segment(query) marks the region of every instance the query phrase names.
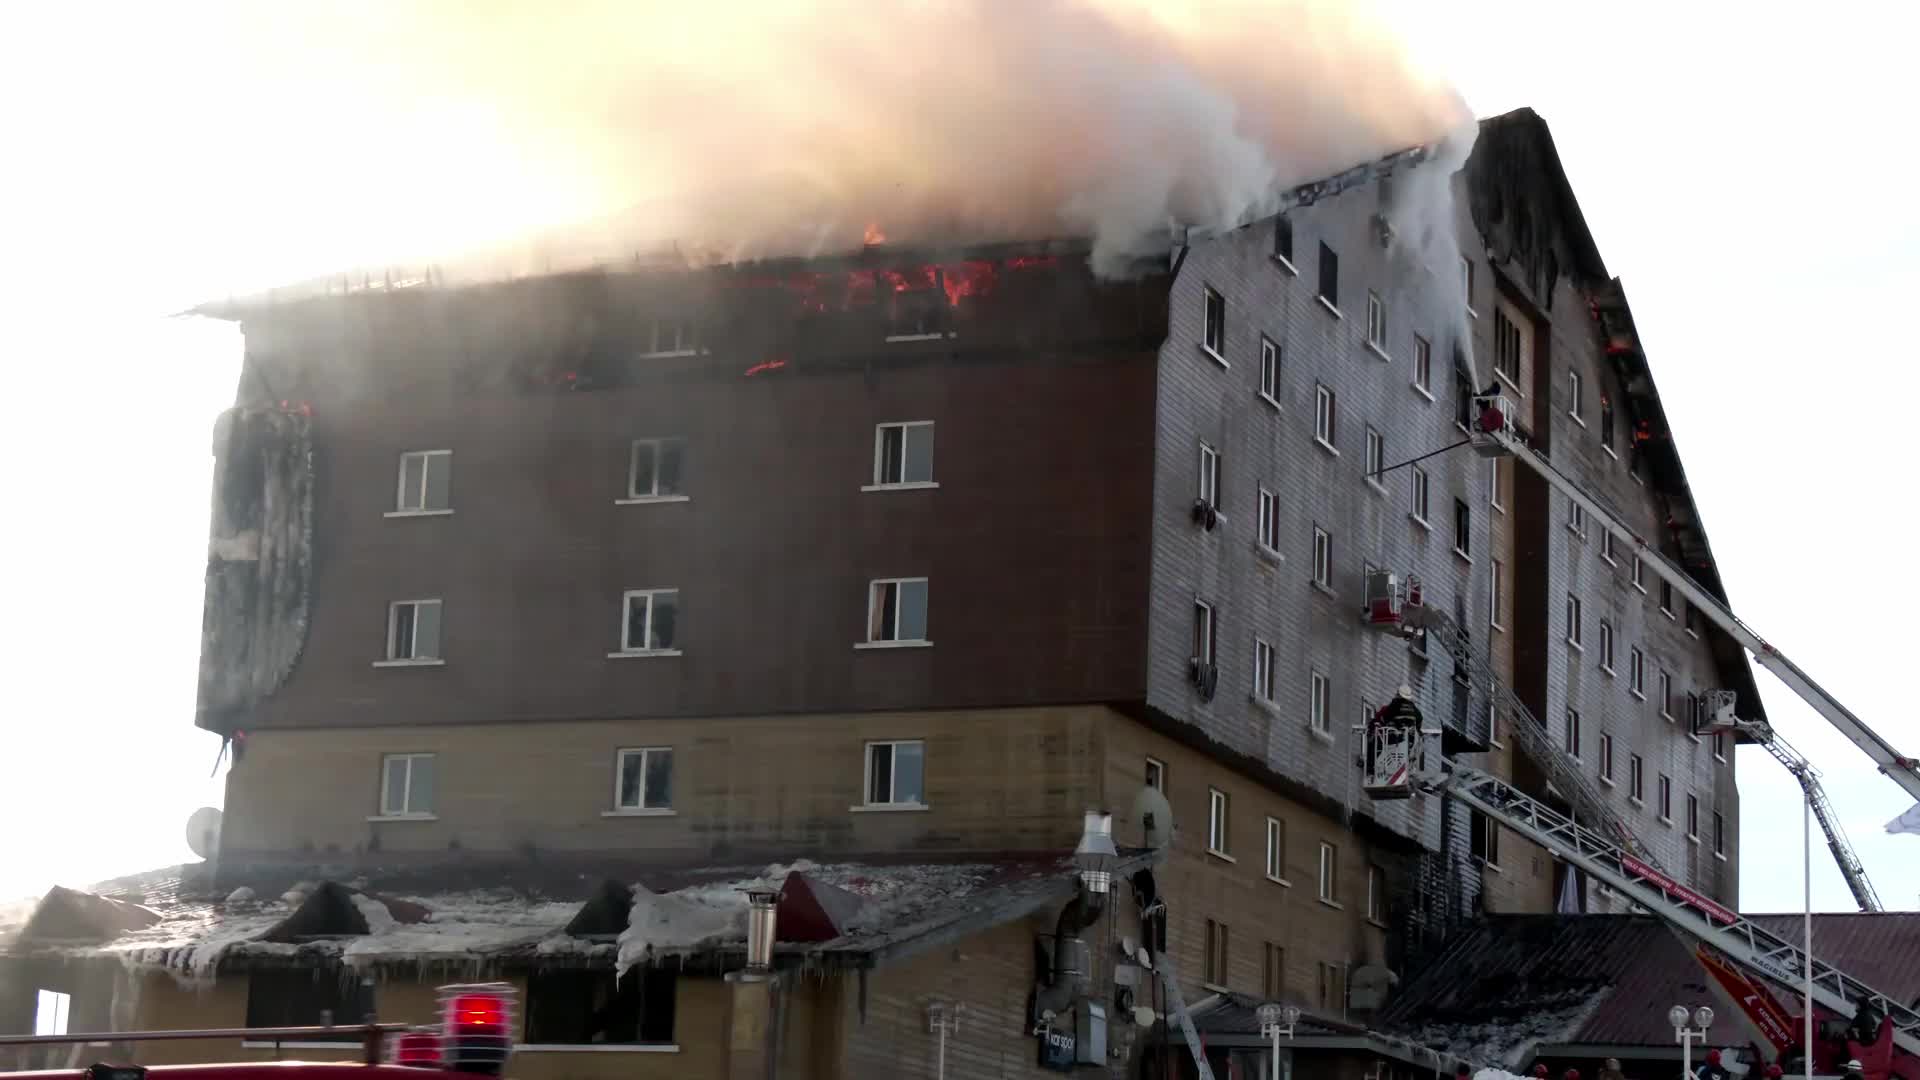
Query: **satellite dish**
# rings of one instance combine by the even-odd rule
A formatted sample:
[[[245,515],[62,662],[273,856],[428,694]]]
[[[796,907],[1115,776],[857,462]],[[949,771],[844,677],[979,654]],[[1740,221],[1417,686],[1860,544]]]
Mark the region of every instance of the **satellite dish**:
[[[201,807],[191,814],[186,825],[186,841],[192,852],[203,860],[212,859],[218,851],[222,818],[222,810],[211,807]]]
[[[1158,850],[1171,847],[1174,835],[1174,824],[1172,811],[1167,799],[1158,789],[1149,785],[1141,788],[1134,799],[1129,817],[1130,822],[1139,829],[1147,848]]]

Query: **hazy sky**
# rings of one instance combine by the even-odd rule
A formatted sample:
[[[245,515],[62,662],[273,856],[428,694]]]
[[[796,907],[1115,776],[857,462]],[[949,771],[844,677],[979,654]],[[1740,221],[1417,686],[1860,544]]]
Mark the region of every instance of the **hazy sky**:
[[[228,327],[161,316],[223,291],[352,264],[373,239],[401,234],[428,244],[497,206],[565,206],[579,194],[455,100],[392,110],[350,72],[251,62],[230,47],[251,25],[230,7],[131,5],[69,13],[44,4],[13,14],[0,76],[10,154],[0,185],[0,279],[9,312],[5,354],[15,380],[0,402],[0,477],[12,502],[4,574],[6,784],[0,786],[0,819],[9,823],[0,899],[179,861],[186,815],[220,797],[214,738],[192,727],[213,418],[232,396],[240,343]],[[1898,695],[1910,659],[1901,582],[1911,550],[1902,462],[1917,385],[1915,338],[1891,317],[1920,295],[1920,216],[1907,189],[1920,157],[1911,136],[1913,7],[1841,2],[1774,12],[1733,4],[1390,1],[1387,6],[1425,59],[1451,76],[1481,116],[1528,104],[1546,117],[1609,269],[1623,277],[1725,581],[1740,613],[1898,747],[1920,754],[1920,726]],[[1767,673],[1756,674],[1775,724],[1825,771],[1828,790],[1885,902],[1911,910],[1920,898],[1920,836],[1884,836],[1881,826],[1913,801]],[[1741,750],[1743,908],[1793,910],[1800,906],[1800,792],[1763,750]],[[1815,906],[1846,911],[1852,904],[1825,851],[1815,850]],[[468,169],[472,183],[423,192],[418,179],[452,159]]]

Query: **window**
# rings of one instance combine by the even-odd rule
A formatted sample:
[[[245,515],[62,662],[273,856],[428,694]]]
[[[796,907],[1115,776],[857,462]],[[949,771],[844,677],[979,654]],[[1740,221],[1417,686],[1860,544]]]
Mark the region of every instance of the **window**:
[[[1319,844],[1318,899],[1331,903],[1337,902],[1338,883],[1337,846],[1324,841]]]
[[[1376,923],[1384,923],[1386,919],[1386,878],[1384,869],[1376,865],[1369,865],[1368,870],[1368,885],[1366,917]]]
[[[1502,480],[1502,459],[1497,458],[1489,460],[1489,505],[1497,511],[1505,511],[1505,505],[1503,501]]]
[[[449,508],[449,500],[452,452],[447,450],[407,452],[401,455],[395,509],[397,514],[446,512]]]
[[[1584,539],[1587,535],[1587,525],[1586,514],[1584,506],[1570,497],[1568,527],[1571,532]]]
[[[54,1036],[67,1034],[70,1014],[71,994],[39,988],[37,994],[33,1035]]]
[[[1684,695],[1685,716],[1688,721],[1688,731],[1689,737],[1697,741],[1698,735],[1704,723],[1704,714],[1703,703],[1698,695],[1688,690]]]
[[[1570,417],[1584,426],[1584,421],[1581,417],[1582,405],[1582,381],[1578,371],[1568,370],[1568,407]]]
[[[1614,642],[1613,627],[1609,621],[1602,619],[1599,623],[1599,657],[1601,670],[1609,674],[1614,674]]]
[[[634,965],[617,978],[611,970],[542,970],[530,974],[527,981],[525,1042],[530,1045],[591,1047],[673,1044],[677,972],[664,966]]]
[[[1672,785],[1671,778],[1662,773],[1658,778],[1658,813],[1660,820],[1670,824],[1672,819]]]
[[[1663,717],[1669,720],[1673,719],[1672,708],[1672,682],[1670,674],[1663,669],[1659,673],[1658,688],[1659,694],[1660,712]]]
[[[1456,351],[1456,369],[1454,375],[1455,411],[1454,421],[1456,427],[1465,432],[1471,432],[1473,420],[1473,399],[1475,391],[1471,381],[1465,371],[1460,369],[1461,357]]]
[[[1432,349],[1431,342],[1424,337],[1416,336],[1414,340],[1413,384],[1415,388],[1431,397],[1431,365]]]
[[[1275,218],[1274,241],[1273,255],[1290,265],[1293,257],[1293,230],[1291,220],[1282,215]]]
[[[1331,727],[1330,702],[1330,682],[1325,676],[1316,671],[1311,673],[1310,682],[1310,718],[1313,729],[1325,733],[1330,733]]]
[[[1700,620],[1699,610],[1696,606],[1689,604],[1685,609],[1683,617],[1683,624],[1688,635],[1698,638],[1700,630]]]
[[[676,653],[681,645],[677,634],[679,601],[677,589],[647,589],[627,591],[624,595],[623,633],[621,651],[628,654]]]
[[[1278,394],[1281,365],[1281,348],[1269,338],[1262,336],[1261,343],[1260,396],[1275,406],[1279,406]]]
[[[393,663],[436,661],[442,658],[441,643],[442,601],[434,599],[393,602],[389,608],[386,660]]]
[[[1645,670],[1644,655],[1638,646],[1630,647],[1629,666],[1629,681],[1630,691],[1637,697],[1644,698],[1645,688],[1644,676]]]
[[[1520,330],[1502,309],[1497,306],[1494,313],[1494,368],[1497,374],[1503,376],[1511,383],[1517,386],[1521,377],[1522,338]]]
[[[1612,452],[1613,448],[1614,412],[1610,397],[1603,392],[1600,399],[1600,442],[1603,449]]]
[[[682,478],[685,441],[678,439],[642,439],[631,444],[628,498],[634,500],[673,500],[684,496]]]
[[[1387,334],[1385,304],[1377,293],[1369,290],[1367,316],[1367,342],[1375,350],[1384,356],[1386,352],[1386,344]]]
[[[1599,774],[1601,779],[1608,784],[1612,784],[1614,780],[1614,739],[1612,735],[1607,733],[1602,733],[1599,737],[1598,745],[1599,761]]]
[[[1659,608],[1662,614],[1671,620],[1675,618],[1672,584],[1663,580],[1660,584],[1659,590]]]
[[[1266,876],[1277,882],[1285,882],[1285,823],[1269,816],[1266,820]]]
[[[1726,731],[1718,730],[1712,733],[1711,740],[1712,753],[1717,760],[1722,762],[1726,761]]]
[[[1697,841],[1699,837],[1699,810],[1698,801],[1695,795],[1689,794],[1686,798],[1686,835],[1691,840]]]
[[[1322,242],[1319,247],[1319,270],[1318,297],[1329,307],[1338,311],[1338,256],[1326,243]]]
[[[1194,603],[1193,658],[1204,664],[1213,664],[1216,659],[1214,636],[1214,611],[1211,605],[1197,599]]]
[[[1636,553],[1633,560],[1631,579],[1632,585],[1642,593],[1646,592],[1643,576],[1643,563],[1640,555]]]
[[[1464,302],[1469,315],[1476,315],[1473,302],[1475,274],[1475,265],[1469,257],[1462,256],[1461,263],[1461,281]]]
[[[1630,754],[1629,767],[1629,797],[1638,804],[1644,801],[1644,763],[1640,754]]]
[[[1456,499],[1454,513],[1454,551],[1463,556],[1470,556],[1471,547],[1470,542],[1471,524],[1469,507],[1465,501]]]
[[[1615,548],[1615,538],[1611,531],[1603,528],[1600,552],[1600,557],[1610,565],[1617,565],[1617,558]]]
[[[924,742],[919,740],[905,740],[867,743],[865,750],[865,805],[917,807],[925,806],[924,773]]]
[[[1164,795],[1166,791],[1166,767],[1164,763],[1148,756],[1145,760],[1145,784]]]
[[[1264,995],[1267,1000],[1277,1000],[1283,995],[1285,983],[1285,952],[1283,947],[1272,942],[1266,942],[1264,949],[1264,966],[1263,987]]]
[[[1277,554],[1280,528],[1280,504],[1276,494],[1262,487],[1258,489],[1258,508],[1257,533],[1259,546]]]
[[[1366,478],[1369,483],[1383,490],[1380,478],[1384,465],[1384,437],[1374,427],[1368,426],[1365,433],[1366,467]]]
[[[1334,447],[1337,433],[1337,399],[1334,391],[1324,385],[1316,384],[1316,397],[1315,438],[1330,449]]]
[[[880,424],[876,430],[873,487],[924,485],[933,484],[932,467],[935,427],[932,421],[919,421]]]
[[[1209,287],[1204,290],[1204,312],[1203,347],[1217,359],[1224,360],[1224,349],[1226,306],[1224,298],[1220,293]]]
[[[303,1026],[315,1026],[327,1023],[344,1027],[366,1023],[375,1017],[375,995],[372,981],[339,973],[322,974],[309,970],[253,970],[247,976],[245,1023],[248,1028]],[[350,1044],[360,1042],[362,1034],[348,1030],[337,1036],[304,1036],[303,1041],[337,1041]]]
[[[1412,489],[1412,503],[1411,514],[1416,521],[1424,525],[1428,523],[1429,497],[1429,478],[1424,468],[1417,465],[1409,466]]]
[[[1576,595],[1569,592],[1566,603],[1566,641],[1577,648],[1583,647],[1581,599]]]
[[[1198,499],[1217,510],[1221,507],[1220,472],[1220,454],[1212,447],[1202,441],[1199,448]]]
[[[1203,967],[1203,983],[1214,986],[1224,986],[1227,975],[1227,926],[1208,918],[1205,922],[1205,959]]]
[[[1504,563],[1498,559],[1492,559],[1490,567],[1489,613],[1490,625],[1497,630],[1505,629],[1502,622]]]
[[[1331,588],[1331,542],[1330,533],[1316,525],[1313,530],[1313,581],[1323,588]]]
[[[1321,1009],[1344,1013],[1345,996],[1343,982],[1343,971],[1339,965],[1322,961],[1318,963],[1318,1004]]]
[[[682,318],[653,319],[645,336],[647,345],[641,356],[645,358],[659,358],[695,355],[699,348],[697,325],[693,321]]]
[[[1478,810],[1471,810],[1470,815],[1470,854],[1488,866],[1499,868],[1499,826],[1495,820]]]
[[[1275,649],[1271,644],[1256,637],[1253,693],[1260,701],[1272,703],[1275,699],[1274,677],[1275,673]]]
[[[1209,789],[1208,852],[1224,855],[1229,854],[1229,798],[1227,793],[1214,788]]]
[[[1563,731],[1564,743],[1568,755],[1577,761],[1582,759],[1582,717],[1579,711],[1569,708],[1566,712]]]
[[[868,627],[868,643],[927,643],[929,595],[929,581],[925,578],[874,580],[870,584]]]
[[[382,760],[382,784],[379,814],[383,817],[428,817],[434,813],[435,772],[435,755],[416,753],[384,756]]]
[[[617,752],[615,798],[615,810],[663,810],[671,808],[673,750],[668,747],[623,748]]]
[[[1726,852],[1724,820],[1720,812],[1715,811],[1712,813],[1713,849],[1716,856],[1724,856]]]

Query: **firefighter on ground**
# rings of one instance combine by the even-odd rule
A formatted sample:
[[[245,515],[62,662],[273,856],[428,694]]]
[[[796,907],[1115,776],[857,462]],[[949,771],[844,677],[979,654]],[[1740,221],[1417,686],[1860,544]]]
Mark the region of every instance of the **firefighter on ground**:
[[[1533,1071],[1533,1076],[1539,1080],[1549,1080],[1550,1074],[1547,1065],[1541,1063],[1536,1065]]]
[[[1842,1080],[1864,1080],[1862,1063],[1857,1059],[1851,1059],[1846,1064]]]
[[[1708,1050],[1705,1061],[1696,1070],[1695,1076],[1700,1080],[1731,1080],[1731,1073],[1721,1064],[1721,1054],[1718,1049]]]
[[[1604,1066],[1598,1075],[1598,1080],[1626,1080],[1618,1058],[1609,1058],[1605,1060]]]

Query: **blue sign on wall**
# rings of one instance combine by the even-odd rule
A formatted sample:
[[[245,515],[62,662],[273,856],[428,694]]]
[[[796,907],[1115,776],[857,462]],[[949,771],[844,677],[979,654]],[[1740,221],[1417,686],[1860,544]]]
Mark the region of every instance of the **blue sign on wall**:
[[[1039,1038],[1038,1064],[1042,1067],[1062,1071],[1073,1071],[1076,1053],[1076,1035],[1071,1031],[1044,1026],[1036,1032]]]

